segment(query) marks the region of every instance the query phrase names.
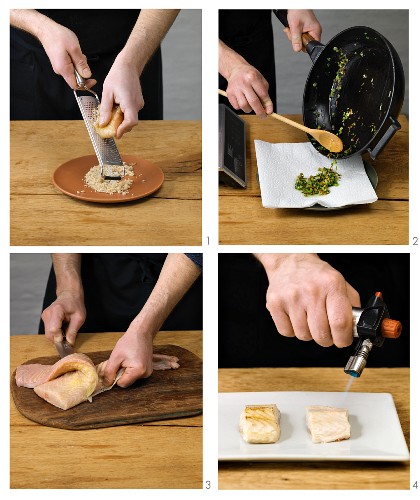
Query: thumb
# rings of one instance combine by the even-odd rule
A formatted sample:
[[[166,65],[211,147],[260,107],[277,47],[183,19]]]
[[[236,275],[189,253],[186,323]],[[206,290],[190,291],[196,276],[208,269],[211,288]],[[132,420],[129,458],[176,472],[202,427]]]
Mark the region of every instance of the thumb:
[[[139,376],[135,369],[131,367],[127,367],[122,375],[117,382],[117,385],[122,388],[127,388],[139,379]]]
[[[302,50],[302,32],[301,25],[299,24],[290,24],[290,34],[292,46],[294,51],[298,52]]]
[[[84,78],[91,78],[92,74],[87,62],[86,56],[83,54],[79,45],[75,46],[77,47],[72,48],[69,54],[72,60],[74,66],[80,75]]]
[[[111,119],[111,115],[114,102],[113,94],[107,91],[103,91],[101,104],[100,109],[100,118],[99,123],[102,127],[108,124]]]
[[[116,377],[118,371],[121,365],[121,360],[119,360],[112,352],[111,355],[106,364],[104,372],[105,383],[108,385],[112,385]]]

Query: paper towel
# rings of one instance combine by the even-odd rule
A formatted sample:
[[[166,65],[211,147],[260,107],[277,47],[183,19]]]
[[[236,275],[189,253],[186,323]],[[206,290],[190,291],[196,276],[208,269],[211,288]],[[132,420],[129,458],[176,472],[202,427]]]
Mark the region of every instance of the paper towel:
[[[320,167],[331,167],[332,160],[318,153],[310,143],[283,143],[273,144],[255,139],[255,144],[259,179],[263,206],[267,208],[306,208],[318,204],[327,207],[341,207],[349,205],[372,203],[378,199],[366,173],[361,156],[359,155],[346,159],[337,160],[337,171],[341,176],[338,186],[332,186],[328,195],[317,195],[305,197],[302,192],[295,189],[295,181],[299,174],[303,173],[305,177],[317,174]]]

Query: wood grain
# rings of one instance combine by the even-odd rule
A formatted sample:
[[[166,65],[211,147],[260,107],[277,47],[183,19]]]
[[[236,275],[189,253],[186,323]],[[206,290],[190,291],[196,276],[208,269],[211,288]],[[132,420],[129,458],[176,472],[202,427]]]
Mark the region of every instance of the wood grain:
[[[92,403],[86,402],[64,411],[48,403],[36,395],[34,390],[16,386],[15,371],[11,378],[11,390],[14,402],[21,414],[35,422],[52,427],[73,430],[83,430],[185,417],[200,414],[202,410],[202,362],[196,355],[185,349],[172,345],[165,345],[155,348],[155,353],[179,357],[180,368],[173,370],[155,371],[151,377],[138,381],[128,388],[122,389],[117,386],[93,398]],[[111,351],[99,351],[85,353],[96,365],[110,358]],[[38,363],[45,365],[52,365],[60,359],[56,356],[50,357],[46,356],[30,360],[24,364]]]
[[[93,150],[83,121],[11,121],[11,175],[10,236],[12,245],[72,245],[76,234],[79,245],[192,245],[201,244],[201,122],[145,121],[117,142],[120,152],[139,156],[159,166],[164,171],[165,181],[160,190],[148,198],[117,207],[111,204],[99,205],[72,199],[55,189],[51,180],[54,170],[64,162],[76,157],[92,154]]]
[[[410,463],[358,462],[282,462],[277,463],[227,462],[219,462],[219,489],[297,489],[314,490],[337,489],[341,490],[368,489],[410,489]],[[343,391],[348,381],[348,376],[339,368],[256,368],[252,369],[219,369],[219,392],[274,391]],[[351,392],[387,392],[392,394],[407,444],[409,447],[410,429],[410,390],[409,381],[410,377],[408,368],[366,368],[360,378],[355,380],[351,388]],[[371,418],[381,418],[375,415]]]
[[[372,204],[333,211],[323,212],[299,209],[267,209],[262,207],[259,186],[257,180],[257,167],[254,140],[259,139],[269,142],[307,142],[306,134],[269,118],[262,120],[254,116],[244,116],[247,132],[247,165],[248,185],[247,189],[236,189],[221,185],[219,191],[219,239],[221,244],[408,244],[408,216],[409,212],[408,193],[408,119],[404,116],[399,117],[402,127],[392,139],[376,161],[366,159],[371,162],[378,174],[379,182],[377,189],[378,201]],[[303,122],[300,115],[287,115],[293,120]],[[378,230],[371,230],[377,226]]]
[[[22,416],[10,401],[10,488],[19,488],[202,488],[202,416],[106,428],[87,430],[76,432],[39,425]],[[54,347],[42,335],[21,335],[11,337],[10,362],[10,375],[18,365],[35,357],[56,355]],[[175,332],[160,332],[155,339],[155,345],[177,344],[202,357],[202,333],[191,331]],[[122,333],[101,333],[97,334],[78,334],[76,350],[82,352],[112,349]]]

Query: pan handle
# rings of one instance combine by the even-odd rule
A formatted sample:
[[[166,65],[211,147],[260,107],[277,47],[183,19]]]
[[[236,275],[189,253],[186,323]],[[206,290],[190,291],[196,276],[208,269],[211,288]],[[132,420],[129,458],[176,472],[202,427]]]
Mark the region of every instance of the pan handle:
[[[310,35],[307,33],[302,33],[302,41],[303,45],[311,59],[313,63],[322,51],[324,47],[324,45],[316,40]],[[273,12],[282,24],[287,28],[289,27],[287,16],[287,9],[274,9]]]
[[[372,149],[368,148],[367,150],[374,161],[380,153],[384,148],[389,141],[393,136],[401,127],[400,123],[397,120],[390,116],[389,119],[391,123],[387,130]]]

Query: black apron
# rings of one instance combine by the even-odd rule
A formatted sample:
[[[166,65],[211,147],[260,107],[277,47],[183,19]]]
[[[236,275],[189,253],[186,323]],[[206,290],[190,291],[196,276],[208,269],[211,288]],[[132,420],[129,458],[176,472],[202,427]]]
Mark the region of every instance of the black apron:
[[[219,10],[219,38],[229,47],[241,55],[250,64],[260,71],[269,84],[269,94],[274,106],[274,111],[276,111],[276,82],[274,48],[273,33],[270,10]],[[219,89],[226,90],[227,86],[227,81],[219,73]],[[219,101],[227,105],[233,109],[226,98],[220,96]],[[242,110],[235,112],[243,114]]]
[[[87,317],[79,332],[100,332],[109,331],[124,332],[143,307],[155,285],[167,254],[89,254],[82,254],[81,274],[84,290],[84,294]],[[199,277],[162,326],[161,330],[202,330],[202,278]],[[43,310],[56,300],[56,281],[53,269],[51,269],[47,285],[43,306]],[[39,328],[39,334],[45,333],[42,319]]]
[[[219,367],[298,367],[309,366],[344,367],[349,357],[354,351],[354,347],[338,348],[334,346],[324,348],[312,341],[307,342],[282,336],[278,333],[270,314],[266,308],[266,296],[268,281],[265,271],[261,264],[250,254],[219,254]],[[403,332],[400,338],[394,340],[386,339],[382,347],[373,349],[368,360],[368,366],[373,367],[409,366],[409,337],[410,333],[409,294],[409,254],[320,254],[321,259],[328,262],[343,275],[348,282],[360,293],[362,307],[376,291],[382,291],[392,317],[401,321],[403,325]]]
[[[54,73],[50,62],[42,46],[37,39],[25,32],[11,27],[10,32],[10,93],[11,99],[10,120],[62,120],[82,119],[80,112],[72,91],[62,77]],[[82,51],[87,57],[89,66],[97,83],[93,89],[101,100],[103,83],[116,57],[124,46],[139,15],[140,10],[65,10],[39,10],[44,14],[75,32],[79,40]],[[140,79],[145,105],[139,113],[139,119],[163,119],[163,96],[161,52],[159,48],[148,63]]]

